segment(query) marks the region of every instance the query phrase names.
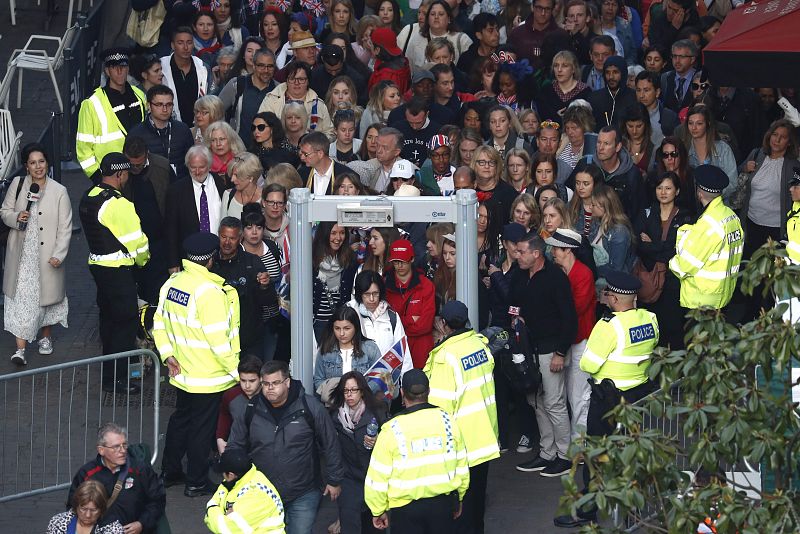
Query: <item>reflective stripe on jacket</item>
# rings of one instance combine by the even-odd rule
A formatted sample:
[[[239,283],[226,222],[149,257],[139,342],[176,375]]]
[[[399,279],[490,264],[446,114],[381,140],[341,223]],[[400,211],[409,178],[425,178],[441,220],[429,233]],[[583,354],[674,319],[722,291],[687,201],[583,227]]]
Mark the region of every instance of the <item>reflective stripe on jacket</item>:
[[[205,523],[213,534],[285,534],[283,503],[274,485],[253,465],[250,470],[238,479],[230,492],[222,483],[207,504]]]
[[[103,250],[92,250],[90,241],[89,264],[107,267],[116,267],[137,265],[142,266],[148,262],[150,257],[148,237],[142,231],[140,220],[132,203],[114,190],[111,194],[105,193],[108,197],[98,208],[95,220],[81,220],[85,226],[98,224],[107,229],[124,248],[115,251]],[[92,199],[109,190],[107,186],[103,187],[96,186],[86,193],[85,199]],[[87,237],[93,230],[86,228]]]

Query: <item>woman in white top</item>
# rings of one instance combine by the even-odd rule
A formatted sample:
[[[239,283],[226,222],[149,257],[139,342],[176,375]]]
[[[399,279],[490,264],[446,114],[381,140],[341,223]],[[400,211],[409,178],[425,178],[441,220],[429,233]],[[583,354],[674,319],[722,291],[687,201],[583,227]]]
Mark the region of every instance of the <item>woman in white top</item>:
[[[233,158],[228,169],[234,187],[225,191],[222,196],[221,217],[231,216],[241,219],[243,206],[253,202],[258,203],[261,199],[262,192],[259,183],[262,179],[263,169],[258,157],[248,152],[243,152]]]
[[[347,304],[358,312],[361,327],[361,331],[363,336],[372,340],[376,343],[382,356],[399,343],[406,337],[403,325],[398,314],[391,308],[385,299],[385,285],[382,276],[373,270],[364,270],[356,277],[354,285],[354,298]],[[409,353],[401,354],[403,361],[401,368],[403,373],[412,368],[413,364]]]
[[[397,44],[408,59],[414,69],[424,68],[426,63],[425,50],[430,39],[440,37],[447,38],[453,45],[455,52],[454,63],[458,62],[461,53],[467,50],[473,42],[465,33],[456,31],[450,6],[442,0],[436,0],[431,4],[424,24],[419,27],[413,25],[404,27],[397,39]]]

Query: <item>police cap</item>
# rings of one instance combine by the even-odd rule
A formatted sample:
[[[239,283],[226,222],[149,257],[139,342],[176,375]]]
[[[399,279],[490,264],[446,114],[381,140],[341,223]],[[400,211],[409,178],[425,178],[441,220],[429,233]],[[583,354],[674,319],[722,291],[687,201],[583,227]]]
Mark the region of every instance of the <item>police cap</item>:
[[[423,393],[429,389],[429,380],[426,374],[420,369],[411,369],[402,375],[402,388],[405,392],[418,395]]]
[[[222,454],[218,462],[214,467],[214,470],[219,473],[233,473],[239,476],[243,475],[249,471],[252,465],[250,459],[244,451],[239,449],[226,449]]]
[[[129,159],[123,154],[119,152],[110,152],[104,156],[101,162],[100,167],[101,174],[104,176],[114,176],[117,172],[129,170],[131,167]]]
[[[466,305],[460,301],[456,300],[446,302],[441,312],[441,317],[448,323],[452,321],[459,322],[464,322],[468,321],[468,310]]]
[[[793,170],[792,175],[789,177],[788,182],[788,186],[790,187],[800,185],[800,167],[794,167]]]
[[[606,286],[607,291],[625,295],[634,295],[641,287],[641,283],[639,279],[632,275],[621,271],[611,271],[606,275],[607,287]]]
[[[205,262],[212,258],[214,254],[219,248],[219,238],[215,235],[209,232],[197,232],[187,237],[183,242],[183,247],[188,259],[194,262]]]
[[[713,165],[705,164],[699,166],[694,169],[694,179],[697,186],[701,189],[710,193],[721,193],[729,184],[729,177],[718,167]]]
[[[101,53],[104,67],[119,66],[129,66],[129,52],[128,48],[117,47],[113,48],[107,49]]]
[[[524,238],[528,231],[523,225],[519,223],[514,222],[506,224],[503,228],[501,240],[516,243],[522,240],[523,236]]]

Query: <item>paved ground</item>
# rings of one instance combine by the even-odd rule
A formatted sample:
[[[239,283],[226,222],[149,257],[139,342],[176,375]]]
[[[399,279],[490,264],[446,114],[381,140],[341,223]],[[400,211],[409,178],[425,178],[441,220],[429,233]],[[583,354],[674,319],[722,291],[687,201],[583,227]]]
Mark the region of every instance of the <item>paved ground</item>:
[[[513,464],[531,457],[510,452],[494,463],[490,473],[487,506],[487,533],[518,534],[558,532],[552,525],[552,516],[562,492],[560,482],[516,471]],[[29,349],[29,368],[37,368],[61,362],[73,361],[100,354],[94,286],[85,263],[87,248],[82,234],[75,234],[65,266],[67,273],[67,293],[70,303],[69,329],[56,328],[54,332],[55,352],[49,356],[41,356]],[[55,492],[0,505],[0,533],[18,532],[23,533],[43,532],[50,517],[64,508],[65,492]],[[22,109],[18,110],[11,104],[15,126],[24,132],[23,142],[37,139],[56,104],[52,89],[46,77],[26,73]],[[13,28],[8,23],[8,1],[0,4],[0,27],[3,33],[0,49],[0,74],[12,49],[23,45],[31,33],[43,33],[44,7],[37,7],[35,0],[18,0],[17,26]],[[182,494],[182,488],[171,488],[168,492],[168,515],[175,534],[205,532],[202,521],[205,499],[187,499]],[[0,336],[0,376],[19,370],[8,361],[14,349],[13,338],[5,331]],[[81,172],[65,172],[63,182],[70,192],[74,207],[88,184]],[[336,516],[335,506],[326,500],[322,507],[314,533],[323,533]],[[62,13],[51,24],[50,35],[61,35],[65,26],[66,16]],[[19,467],[6,455],[0,455],[4,477]],[[162,432],[171,409],[168,394],[161,408],[161,428]],[[45,439],[31,426],[34,440]],[[22,427],[27,426],[28,414],[23,414]],[[40,415],[38,411],[30,415],[31,420]],[[72,432],[83,433],[85,429],[77,429]]]

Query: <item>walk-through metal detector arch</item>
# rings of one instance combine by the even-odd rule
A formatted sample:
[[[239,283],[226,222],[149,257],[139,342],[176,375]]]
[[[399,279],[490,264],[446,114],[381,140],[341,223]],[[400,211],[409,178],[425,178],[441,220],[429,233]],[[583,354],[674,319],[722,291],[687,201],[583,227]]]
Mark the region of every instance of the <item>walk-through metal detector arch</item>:
[[[477,221],[477,196],[474,190],[459,190],[451,197],[321,196],[313,195],[308,188],[295,188],[289,194],[289,211],[291,247],[290,275],[292,376],[301,380],[308,392],[313,390],[313,339],[312,226],[314,222],[337,221],[346,226],[356,227],[369,226],[392,226],[396,223],[413,222],[455,222],[456,250],[456,296],[467,305],[471,324],[476,327],[478,322]],[[460,267],[471,266],[468,270]]]

